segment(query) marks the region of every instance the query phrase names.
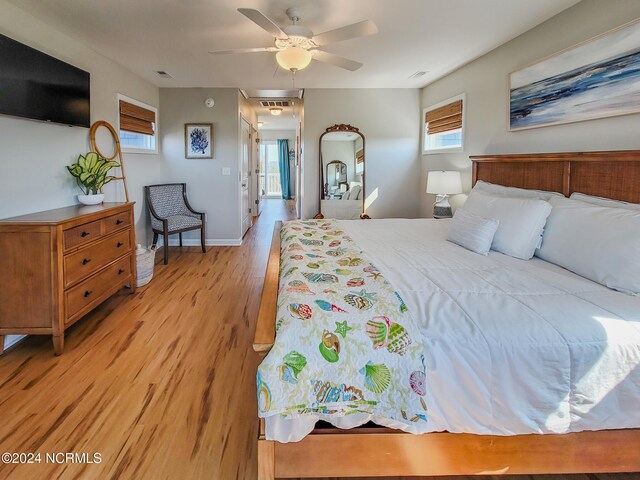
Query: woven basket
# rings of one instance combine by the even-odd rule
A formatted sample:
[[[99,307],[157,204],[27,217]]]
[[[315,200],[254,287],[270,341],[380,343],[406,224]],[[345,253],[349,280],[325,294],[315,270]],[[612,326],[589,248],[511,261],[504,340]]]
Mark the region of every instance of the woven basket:
[[[140,244],[136,250],[137,274],[136,283],[138,287],[144,286],[152,280],[154,269],[156,246],[154,245],[147,249],[142,248]]]

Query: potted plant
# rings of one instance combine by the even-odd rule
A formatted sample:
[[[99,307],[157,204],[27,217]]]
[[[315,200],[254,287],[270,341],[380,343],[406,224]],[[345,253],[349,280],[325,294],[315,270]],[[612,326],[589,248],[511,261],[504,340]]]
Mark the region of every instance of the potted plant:
[[[95,152],[88,152],[87,154],[79,156],[75,164],[66,167],[71,175],[76,178],[77,183],[84,194],[78,194],[78,201],[85,205],[96,205],[101,203],[104,199],[104,193],[102,193],[102,187],[116,177],[106,175],[111,168],[120,166],[117,162],[107,160]]]

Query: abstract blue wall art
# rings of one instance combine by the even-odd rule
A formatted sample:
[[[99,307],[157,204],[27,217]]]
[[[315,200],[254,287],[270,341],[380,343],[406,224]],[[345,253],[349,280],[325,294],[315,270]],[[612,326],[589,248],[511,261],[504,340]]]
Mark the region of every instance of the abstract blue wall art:
[[[511,131],[594,119],[640,112],[640,19],[563,51],[509,75],[509,127]]]
[[[209,159],[213,158],[213,124],[191,124],[185,124],[185,158],[190,159]]]

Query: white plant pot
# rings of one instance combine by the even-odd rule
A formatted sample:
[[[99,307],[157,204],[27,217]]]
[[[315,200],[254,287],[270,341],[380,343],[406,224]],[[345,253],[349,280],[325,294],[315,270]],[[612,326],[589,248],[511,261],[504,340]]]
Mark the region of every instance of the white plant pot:
[[[79,202],[84,205],[97,205],[102,203],[104,199],[105,195],[102,193],[101,194],[89,195],[79,194],[77,195],[78,199]]]

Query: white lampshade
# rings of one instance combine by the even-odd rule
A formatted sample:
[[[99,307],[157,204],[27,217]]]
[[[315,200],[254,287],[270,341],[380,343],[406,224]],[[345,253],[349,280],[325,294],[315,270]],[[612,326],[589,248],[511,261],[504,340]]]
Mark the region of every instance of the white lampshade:
[[[304,48],[298,47],[289,47],[284,50],[280,51],[276,54],[276,60],[281,67],[288,70],[297,71],[306,68],[312,60],[312,53]]]
[[[429,171],[426,192],[427,193],[441,195],[457,194],[462,193],[461,175],[459,171]]]

